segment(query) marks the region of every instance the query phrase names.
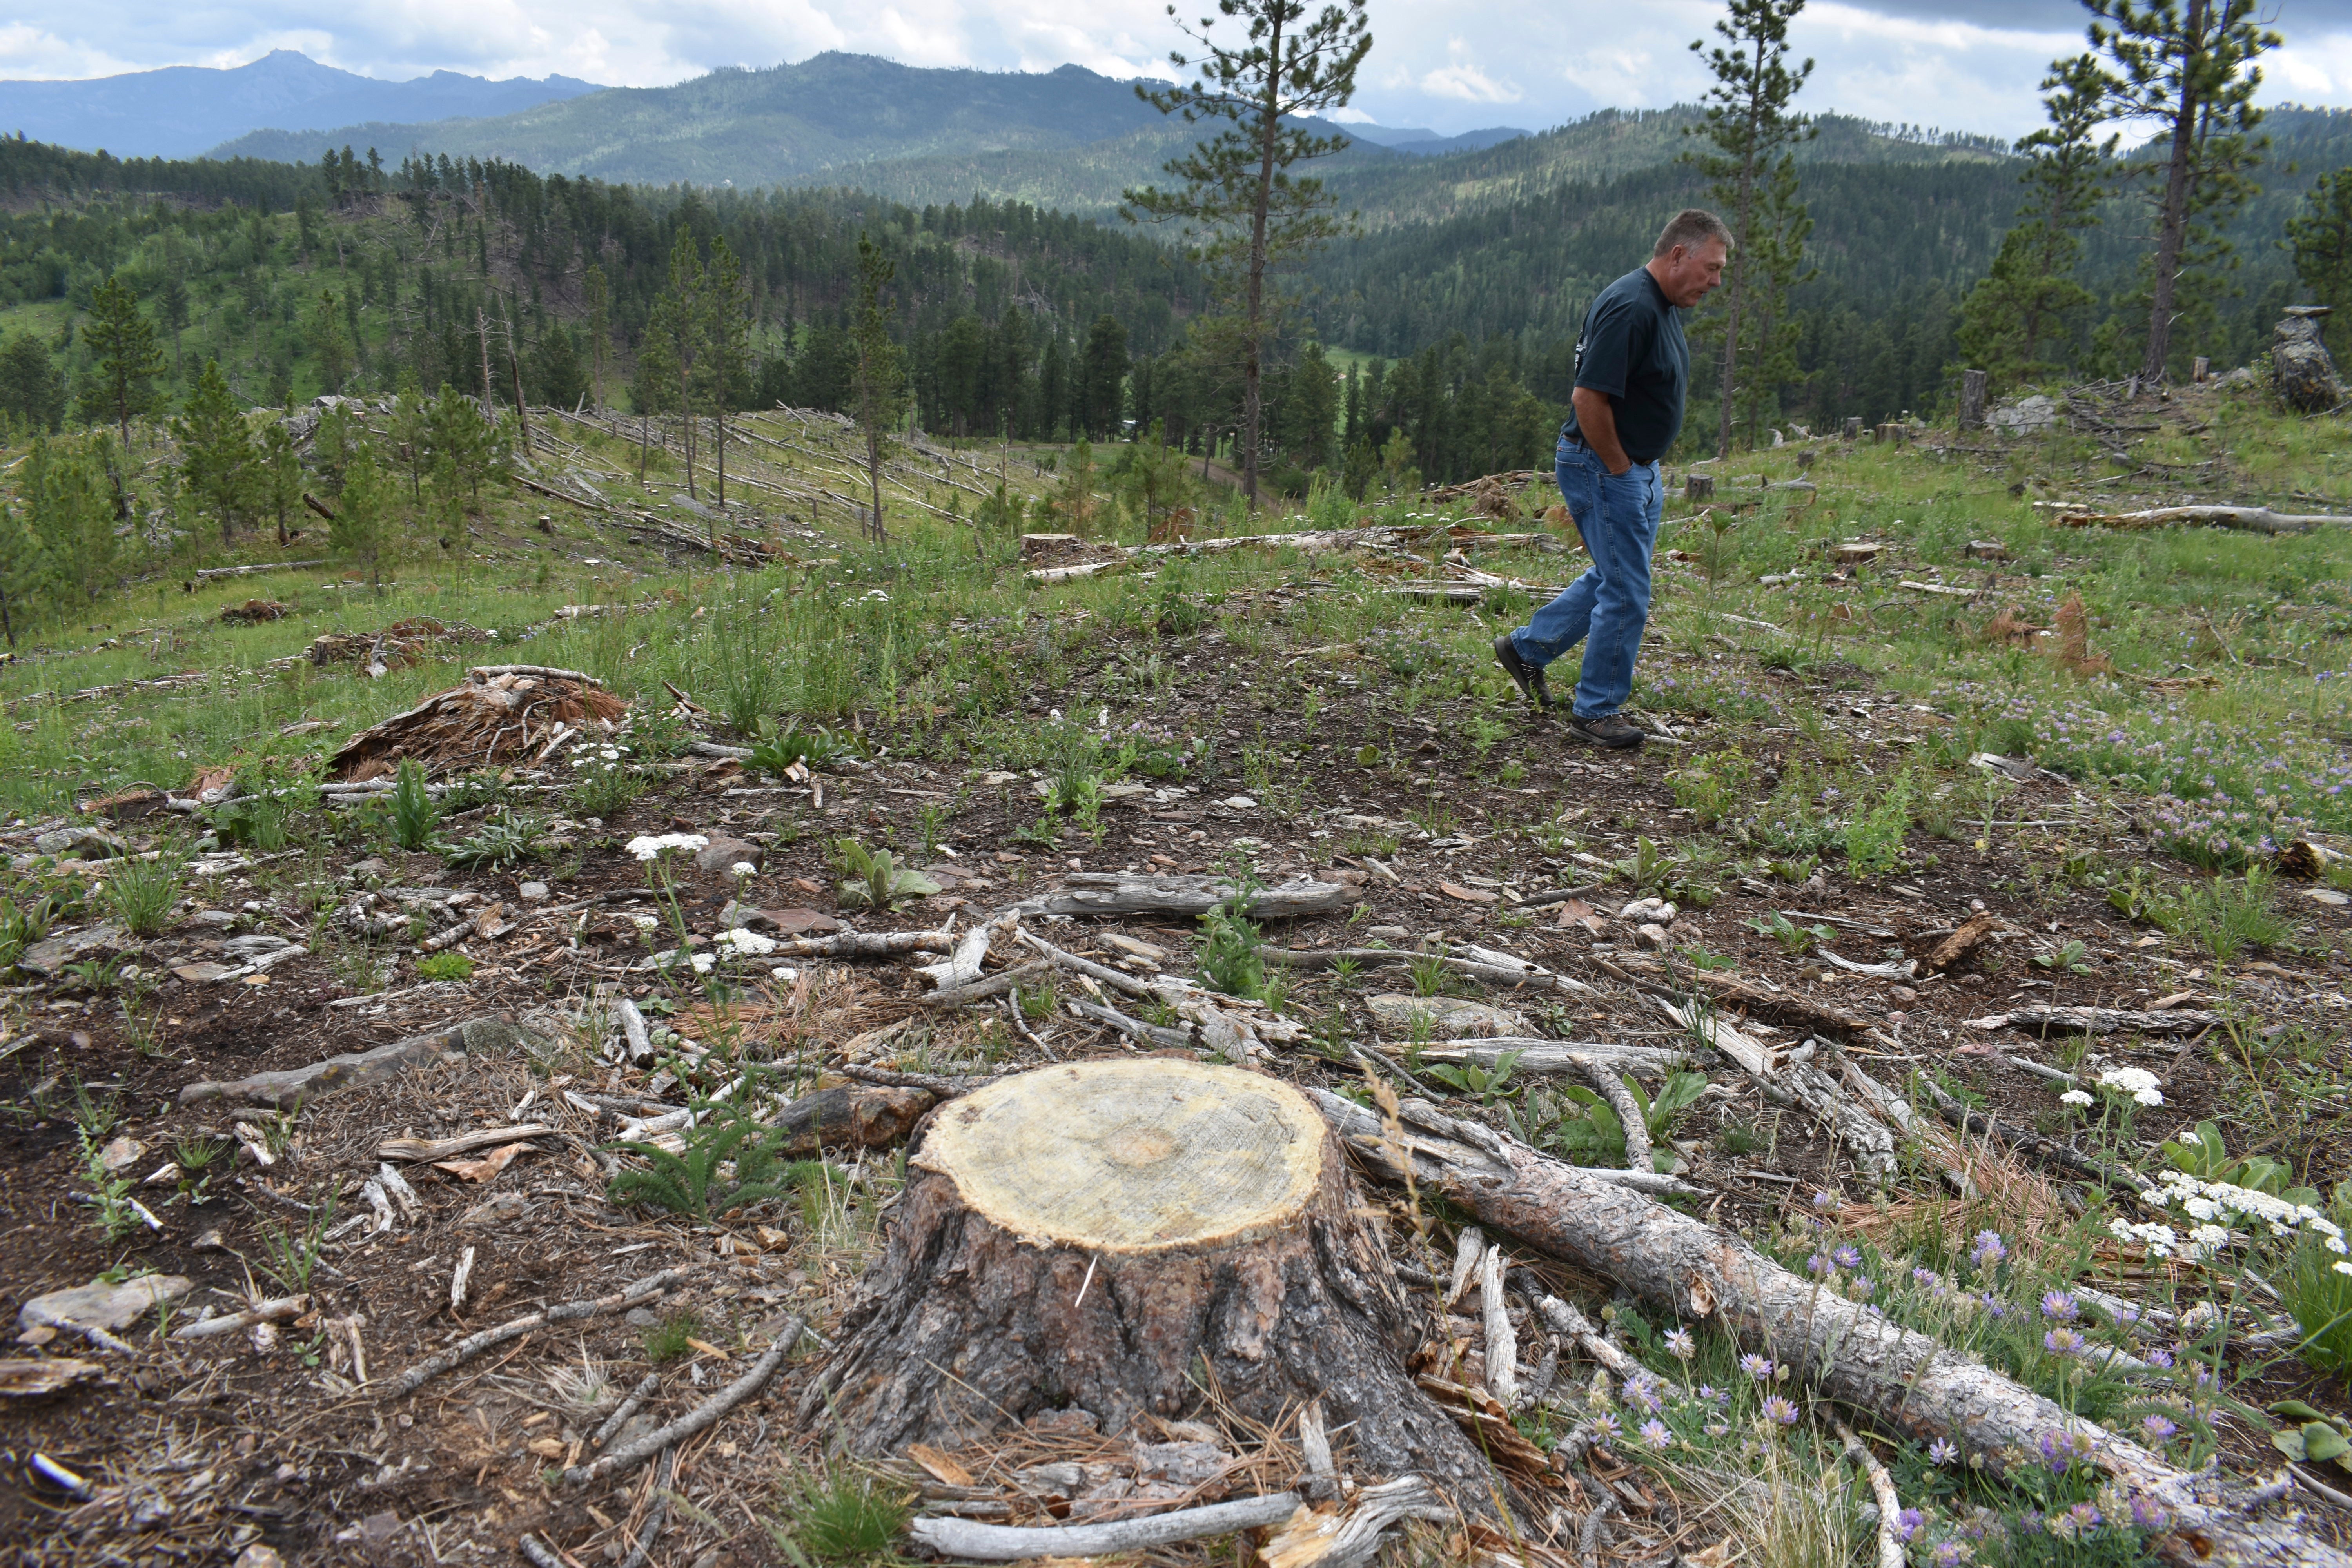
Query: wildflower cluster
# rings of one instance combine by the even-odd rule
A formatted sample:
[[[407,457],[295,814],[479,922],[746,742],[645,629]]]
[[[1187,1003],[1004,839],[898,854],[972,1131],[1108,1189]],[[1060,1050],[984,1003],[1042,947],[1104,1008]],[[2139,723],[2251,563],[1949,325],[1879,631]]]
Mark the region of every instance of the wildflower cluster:
[[[2152,795],[2147,817],[2156,842],[2194,862],[2214,868],[2242,864],[2318,828],[2340,832],[2352,826],[2352,766],[2330,749],[2265,725],[2232,729],[2187,716],[2178,698],[2117,715],[2078,700],[2054,700],[1966,684],[1937,691],[1938,704],[1959,710],[1986,727],[1989,746],[2032,753],[2053,771],[2137,784]]]
[[[2143,1068],[2126,1067],[2104,1068],[2095,1081],[2098,1088],[2129,1099],[2137,1106],[2161,1107],[2165,1102],[2157,1075]],[[2093,1105],[2095,1100],[2089,1092],[2079,1088],[2070,1088],[2059,1096],[2063,1103],[2083,1107]]]
[[[2146,1244],[2154,1258],[2179,1257],[2193,1262],[2211,1257],[2243,1239],[2232,1226],[2262,1226],[2273,1238],[2288,1238],[2299,1233],[2316,1236],[2328,1251],[2336,1254],[2336,1272],[2352,1275],[2343,1230],[2315,1207],[2225,1182],[2206,1181],[2170,1168],[2150,1197],[2196,1221],[2184,1238],[2166,1224],[2131,1224],[2119,1218],[2109,1221],[2109,1230],[2120,1239]]]
[[[693,854],[708,847],[709,840],[703,835],[682,833],[672,833],[656,836],[640,836],[630,840],[625,847],[627,853],[642,863],[650,864],[658,860],[667,853],[675,849]]]

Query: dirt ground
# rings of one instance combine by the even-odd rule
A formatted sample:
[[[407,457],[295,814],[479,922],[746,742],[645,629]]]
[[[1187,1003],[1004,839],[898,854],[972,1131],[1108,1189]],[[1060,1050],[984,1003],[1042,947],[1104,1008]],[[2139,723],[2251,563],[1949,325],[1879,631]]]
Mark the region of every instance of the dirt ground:
[[[1630,757],[1594,753],[1533,715],[1482,758],[1447,711],[1359,722],[1337,707],[1312,729],[1269,705],[1258,739],[1298,751],[1280,816],[1234,782],[1151,789],[1106,805],[1101,842],[1016,839],[1037,811],[1029,783],[887,759],[819,778],[824,800],[718,761],[689,761],[615,820],[556,826],[573,849],[506,873],[467,872],[342,837],[211,879],[179,925],[121,951],[162,983],[146,1050],[116,996],[38,979],[16,993],[29,1019],[0,1064],[0,1298],[8,1309],[116,1267],[188,1278],[175,1321],[275,1294],[269,1232],[298,1229],[331,1184],[345,1188],[302,1314],[262,1353],[247,1334],[142,1345],[135,1359],[49,1342],[40,1354],[89,1354],[103,1371],[56,1395],[0,1403],[0,1533],[27,1563],[224,1563],[256,1543],[306,1564],[509,1561],[523,1531],[560,1542],[572,1563],[618,1561],[650,1502],[652,1469],[588,1488],[549,1481],[599,1422],[563,1370],[596,1366],[622,1391],[646,1373],[649,1313],[605,1314],[536,1331],[395,1397],[389,1380],[458,1337],[541,1307],[604,1295],[668,1267],[693,1270],[658,1311],[695,1315],[694,1347],[664,1366],[656,1415],[678,1414],[740,1371],[751,1343],[802,1312],[821,1334],[838,1320],[861,1261],[859,1248],[782,1209],[699,1226],[608,1204],[601,1157],[617,1125],[580,1105],[683,1096],[604,1058],[579,1023],[603,986],[651,1005],[666,995],[636,921],[660,908],[622,840],[664,831],[742,837],[764,850],[756,877],[686,870],[680,905],[698,937],[715,935],[726,903],[814,911],[866,931],[962,921],[1083,871],[1219,870],[1246,849],[1269,884],[1299,873],[1347,884],[1358,908],[1268,930],[1289,948],[1476,943],[1508,950],[1594,988],[1581,1000],[1465,990],[1560,1039],[1670,1040],[1684,1034],[1624,981],[1638,942],[1618,910],[1634,893],[1596,864],[1690,832],[1664,775],[1733,727],[1703,723]],[[2183,876],[2146,852],[2127,816],[2039,772],[2001,806],[2007,818],[2064,826],[2000,831],[1988,849],[1914,835],[1915,865],[1859,885],[1829,861],[1810,884],[1727,879],[1713,907],[1683,909],[1674,936],[1754,984],[1860,1016],[1895,1047],[1854,1053],[1889,1082],[1920,1067],[1978,1093],[2004,1121],[2053,1128],[2053,1086],[2006,1058],[2074,1066],[2080,1048],[1967,1021],[2021,1005],[2232,1006],[2252,1020],[2232,1049],[2343,1035],[2347,912],[2282,889],[2298,946],[2212,973],[2190,952],[2124,921],[2096,890],[2047,877],[2053,837]],[[201,1205],[163,1185],[133,1188],[161,1226],[108,1245],[84,1205],[76,1098],[116,1106],[141,1178],[191,1140],[232,1141],[268,1114],[234,1102],[179,1103],[185,1086],[307,1064],[488,1014],[543,1029],[549,1050],[435,1061],[380,1085],[314,1096],[273,1165],[225,1157]],[[802,963],[800,979],[748,985],[739,1013],[754,1042],[781,1064],[982,1071],[1133,1049],[1110,1031],[1057,1012],[1029,1026],[1042,1047],[978,1018],[926,1012],[906,962]],[[177,977],[243,932],[308,939],[372,854],[382,885],[467,891],[503,906],[511,931],[456,945],[478,966],[465,982],[419,983],[407,954],[379,982],[346,944],[225,984]],[[791,1415],[817,1351],[809,1348],[761,1395],[681,1451],[673,1487],[687,1501],[653,1559],[698,1568],[779,1560],[768,1534],[785,1451],[811,1448]],[[1822,1189],[1865,1205],[1871,1189],[1821,1126],[1738,1087],[1701,1101],[1674,1142],[1717,1224],[1762,1232]],[[839,909],[824,842],[844,833],[909,843],[924,805],[951,805],[938,893],[888,916]],[[2206,1119],[2247,1125],[2212,1031],[2196,1037],[2092,1042],[2090,1060],[2156,1072],[2166,1101],[2137,1122],[2144,1141]],[[1913,981],[1847,975],[1748,928],[1773,911],[1836,918],[1838,952],[1864,963],[1932,941],[1982,910],[2012,928],[1988,964]],[[352,1194],[389,1137],[438,1138],[520,1121],[550,1129],[487,1176],[406,1164],[422,1212],[379,1232]],[[1856,756],[1889,759],[1941,720],[1898,699],[1782,673],[1766,679],[1830,710]],[[1041,924],[1055,942],[1101,962],[1195,973],[1190,922],[1157,919]],[[1351,1041],[1380,1036],[1366,994],[1412,989],[1402,972],[1297,973],[1292,1010]],[[2283,1358],[2238,1396],[2346,1407],[2327,1381]],[[2315,1170],[2342,1168],[2349,1109],[2329,1106],[2295,1153]],[[1357,1068],[1300,1043],[1277,1068],[1303,1083],[1361,1081]],[[1805,737],[1764,726],[1746,737],[1769,769],[1804,760]],[[2251,1471],[2276,1465],[2263,1434],[2227,1426],[2231,1458]],[[1525,829],[1568,813],[1585,851],[1554,855]],[[27,1468],[37,1452],[90,1483],[79,1500]],[[2032,952],[2080,941],[2087,972],[2029,964]],[[1008,1471],[1085,1446],[1076,1438],[994,1456]],[[1575,902],[1512,912],[1528,894],[1592,884]],[[890,1152],[841,1160],[887,1192]],[[1368,744],[1409,755],[1402,773],[1356,764]],[[693,1037],[697,992],[663,1021]],[[1413,817],[1434,799],[1453,816],[1438,835]],[[452,1270],[473,1257],[464,1307],[451,1306]],[[1507,760],[1526,769],[1517,788],[1495,781]],[[2112,1259],[2123,1294],[2137,1264]],[[1464,1098],[1452,1113],[1500,1117]],[[1034,703],[1087,703],[1084,689]]]

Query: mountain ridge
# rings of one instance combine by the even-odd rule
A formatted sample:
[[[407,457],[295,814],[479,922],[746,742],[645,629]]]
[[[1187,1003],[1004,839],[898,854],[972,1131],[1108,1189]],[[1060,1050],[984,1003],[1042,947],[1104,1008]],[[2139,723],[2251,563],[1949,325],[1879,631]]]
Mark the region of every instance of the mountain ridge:
[[[445,70],[398,82],[365,77],[312,60],[297,50],[278,49],[244,66],[226,68],[185,66],[77,80],[0,79],[0,125],[38,141],[85,151],[103,150],[120,157],[192,157],[241,135],[276,124],[367,119],[408,120],[507,114],[548,101],[604,91],[601,85],[562,76],[491,79]]]

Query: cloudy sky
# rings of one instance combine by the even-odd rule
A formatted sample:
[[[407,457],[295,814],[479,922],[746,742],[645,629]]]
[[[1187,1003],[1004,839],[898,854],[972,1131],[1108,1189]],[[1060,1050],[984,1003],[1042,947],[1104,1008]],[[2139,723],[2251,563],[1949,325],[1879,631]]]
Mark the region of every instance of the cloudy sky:
[[[280,47],[369,76],[400,79],[441,68],[489,76],[565,74],[612,84],[662,85],[723,65],[768,66],[834,48],[876,53],[917,65],[1041,69],[1073,61],[1120,77],[1158,70],[1174,37],[1157,0],[383,0],[340,15],[290,0],[19,0],[0,27],[0,78],[82,78],[175,64],[237,66]],[[1540,129],[1602,106],[1651,107],[1694,98],[1703,82],[1688,46],[1722,13],[1716,0],[1371,0],[1375,46],[1356,104],[1362,119],[1454,132],[1499,123]],[[1798,23],[1799,45],[1820,62],[1807,103],[1880,119],[2014,137],[2038,121],[2033,87],[2052,57],[2081,47],[2083,11],[2075,0],[1813,0]],[[2352,0],[2266,0],[2287,47],[2267,61],[2269,100],[2352,106]]]

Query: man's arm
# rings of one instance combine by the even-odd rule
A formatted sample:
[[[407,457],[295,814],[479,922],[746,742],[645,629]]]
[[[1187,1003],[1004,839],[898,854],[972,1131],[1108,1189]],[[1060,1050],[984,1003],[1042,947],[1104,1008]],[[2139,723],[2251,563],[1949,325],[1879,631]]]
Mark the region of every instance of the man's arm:
[[[1613,402],[1606,394],[1580,386],[1572,389],[1571,399],[1581,437],[1612,476],[1624,474],[1633,464],[1616,432]]]

